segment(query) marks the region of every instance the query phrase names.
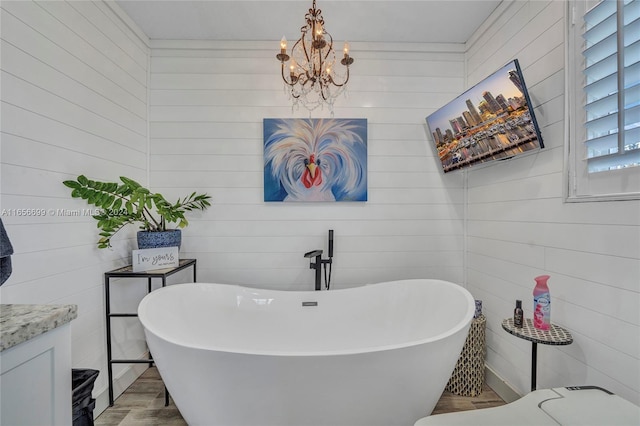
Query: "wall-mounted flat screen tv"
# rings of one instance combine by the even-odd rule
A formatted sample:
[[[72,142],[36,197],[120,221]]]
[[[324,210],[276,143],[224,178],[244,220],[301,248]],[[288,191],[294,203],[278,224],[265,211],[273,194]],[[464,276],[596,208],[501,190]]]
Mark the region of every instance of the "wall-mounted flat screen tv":
[[[519,155],[532,152],[544,147],[543,142],[520,67],[517,58],[498,70],[426,118],[444,173],[491,161],[510,158]]]

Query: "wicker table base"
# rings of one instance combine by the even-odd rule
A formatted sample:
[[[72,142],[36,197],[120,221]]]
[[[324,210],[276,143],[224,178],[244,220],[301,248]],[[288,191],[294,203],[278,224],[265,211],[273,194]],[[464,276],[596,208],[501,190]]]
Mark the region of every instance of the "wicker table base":
[[[446,387],[446,390],[457,395],[464,396],[477,396],[481,394],[484,381],[485,365],[484,367],[485,354],[486,318],[483,314],[477,318],[473,319],[469,331],[465,344],[449,381]]]

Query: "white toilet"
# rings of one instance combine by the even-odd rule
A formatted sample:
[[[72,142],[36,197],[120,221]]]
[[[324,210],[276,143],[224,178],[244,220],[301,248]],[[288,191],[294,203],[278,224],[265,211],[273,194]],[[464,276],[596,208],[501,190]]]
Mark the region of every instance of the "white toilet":
[[[569,425],[584,426],[588,425],[601,426],[640,426],[640,408],[628,401],[601,388],[592,386],[579,386],[537,390],[530,393],[516,401],[503,406],[469,411],[429,416],[418,420],[414,426],[440,426],[471,425],[475,426],[522,425],[542,426],[549,425]]]

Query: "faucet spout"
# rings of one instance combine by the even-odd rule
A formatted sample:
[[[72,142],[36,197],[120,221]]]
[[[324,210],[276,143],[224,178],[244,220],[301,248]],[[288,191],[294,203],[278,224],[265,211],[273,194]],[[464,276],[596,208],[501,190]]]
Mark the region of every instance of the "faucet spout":
[[[320,256],[322,255],[323,251],[323,250],[318,249],[320,250],[315,250],[305,253],[304,256],[306,258],[310,258]]]

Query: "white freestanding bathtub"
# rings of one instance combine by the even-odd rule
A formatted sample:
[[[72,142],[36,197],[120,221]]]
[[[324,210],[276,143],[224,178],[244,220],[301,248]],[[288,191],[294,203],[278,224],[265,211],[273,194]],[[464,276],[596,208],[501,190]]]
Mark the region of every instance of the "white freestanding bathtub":
[[[282,291],[255,289],[233,285],[197,283],[172,285],[152,292],[143,299],[138,309],[148,345],[163,380],[185,420],[191,425],[337,425],[413,425],[416,420],[430,414],[443,391],[463,347],[475,307],[471,294],[459,285],[439,280],[421,279],[380,283],[345,290],[317,291]]]

